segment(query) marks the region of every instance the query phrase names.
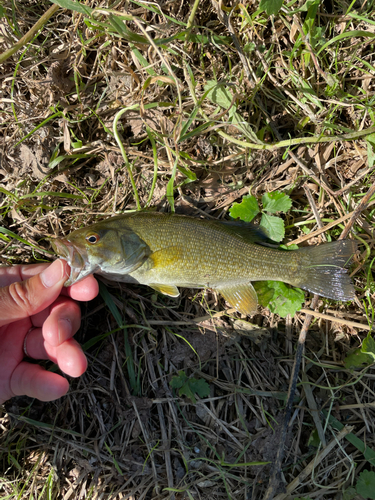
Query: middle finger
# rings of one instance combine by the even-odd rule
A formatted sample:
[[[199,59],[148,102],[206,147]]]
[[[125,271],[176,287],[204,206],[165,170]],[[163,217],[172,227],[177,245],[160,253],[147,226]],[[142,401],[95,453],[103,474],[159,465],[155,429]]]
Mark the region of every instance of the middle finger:
[[[81,313],[79,305],[74,301],[66,297],[60,296],[50,308],[49,314],[43,324],[42,328],[44,340],[52,347],[56,347],[68,340],[78,331],[81,321]]]

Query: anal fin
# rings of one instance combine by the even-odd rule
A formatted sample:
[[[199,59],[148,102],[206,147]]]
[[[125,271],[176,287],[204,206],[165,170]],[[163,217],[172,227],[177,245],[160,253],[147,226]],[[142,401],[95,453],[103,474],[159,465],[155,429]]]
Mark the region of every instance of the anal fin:
[[[245,284],[238,284],[220,287],[214,287],[225,299],[230,305],[242,314],[247,315],[252,314],[256,312],[258,303],[257,294],[251,283]]]
[[[177,287],[173,285],[153,284],[148,284],[151,288],[165,295],[167,295],[173,297],[177,297],[180,295],[179,291]]]

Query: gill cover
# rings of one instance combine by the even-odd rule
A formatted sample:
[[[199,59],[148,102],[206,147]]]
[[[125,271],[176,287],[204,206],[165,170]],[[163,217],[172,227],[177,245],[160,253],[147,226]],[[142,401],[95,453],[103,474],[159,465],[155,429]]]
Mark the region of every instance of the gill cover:
[[[139,268],[146,260],[151,253],[148,246],[134,231],[126,229],[119,231],[112,229],[104,232],[96,244],[88,243],[91,248],[98,246],[96,254],[101,256],[100,262],[97,258],[97,266],[104,272],[110,274],[128,274]]]

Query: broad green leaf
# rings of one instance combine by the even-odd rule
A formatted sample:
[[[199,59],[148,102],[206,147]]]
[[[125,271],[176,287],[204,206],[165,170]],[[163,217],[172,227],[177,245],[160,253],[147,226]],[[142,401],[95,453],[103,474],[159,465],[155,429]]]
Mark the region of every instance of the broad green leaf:
[[[195,405],[196,401],[195,394],[197,394],[201,397],[205,397],[209,395],[210,389],[208,383],[204,379],[190,378],[187,377],[184,371],[179,371],[177,376],[172,377],[170,384],[172,388],[178,389],[180,396],[186,395]]]
[[[228,90],[227,90],[223,84],[219,84],[215,81],[209,80],[204,87],[206,93],[208,90],[207,97],[212,102],[226,109],[229,108],[233,98],[233,94]]]
[[[283,244],[282,244],[278,246],[280,247],[279,248],[283,250],[292,251],[297,250],[299,249],[298,245],[294,244],[288,246]]]
[[[342,500],[353,500],[357,495],[357,493],[354,487],[349,487],[347,490],[343,491],[343,493]]]
[[[368,164],[369,168],[372,168],[374,164],[375,158],[375,134],[371,134],[366,137],[367,144],[367,148]]]
[[[288,286],[282,282],[278,281],[266,281],[264,282],[257,282],[253,283],[254,287],[257,292],[259,303],[264,307],[268,307],[273,312],[285,318],[289,313],[292,317],[301,308],[304,301],[304,292],[297,288],[293,288]]]
[[[316,448],[318,447],[321,442],[319,436],[317,429],[315,428],[311,433],[308,440],[308,446],[312,446]]]
[[[320,4],[320,0],[307,0],[306,3],[299,8],[291,11],[290,12],[291,15],[294,14],[305,11],[305,12],[308,11],[311,6],[315,4]]]
[[[229,111],[229,115],[231,119],[233,124],[237,129],[254,142],[257,143],[262,143],[252,129],[248,122],[244,120],[244,118],[235,110],[237,109],[235,105],[231,107]]]
[[[304,301],[305,300],[304,293],[301,289],[295,288],[290,287],[285,284],[281,282],[276,281],[274,287],[275,291],[274,296],[268,307],[272,312],[277,314],[282,317],[286,317],[289,313],[292,317],[301,308]]]
[[[274,283],[271,281],[260,281],[258,282],[254,282],[252,283],[257,293],[258,298],[258,302],[261,306],[266,307],[268,307],[268,305],[273,298],[275,290],[274,289],[271,285],[268,285]]]
[[[276,191],[271,193],[265,193],[262,197],[263,209],[268,212],[272,213],[279,212],[286,212],[290,209],[292,205],[292,201],[289,196],[280,192]]]
[[[356,489],[358,494],[367,499],[371,499],[371,500],[375,499],[375,472],[373,471],[363,470],[359,476],[358,481],[356,485]]]
[[[265,228],[270,238],[276,242],[281,241],[284,237],[285,233],[284,220],[279,217],[271,216],[263,212],[260,224],[261,227]]]
[[[199,379],[195,378],[191,378],[190,380],[189,378],[189,385],[193,393],[197,394],[201,398],[207,397],[210,393],[210,389],[209,385],[204,379],[200,378]]]
[[[188,378],[183,370],[178,372],[178,375],[172,377],[171,382],[170,380],[170,385],[172,388],[179,389],[185,384]]]
[[[231,217],[235,219],[239,218],[244,221],[249,222],[253,220],[254,218],[260,211],[258,203],[255,197],[251,195],[243,196],[241,203],[234,203],[229,211]]]
[[[283,1],[284,0],[261,0],[260,3],[259,7],[261,11],[265,11],[268,15],[277,14],[281,8]]]
[[[54,168],[63,161],[66,160],[70,161],[76,159],[74,160],[85,158],[89,158],[95,156],[91,154],[81,153],[83,154],[78,154],[64,155],[58,156],[51,161],[50,162],[48,166],[48,167],[52,169]]]
[[[74,1],[70,0],[53,0],[53,3],[55,3],[60,6],[66,9],[81,13],[82,14],[90,15],[93,11],[93,9],[79,2]]]
[[[178,165],[178,170],[186,176],[190,181],[194,181],[197,179],[196,174],[185,167]]]
[[[365,366],[369,366],[375,363],[375,342],[370,332],[367,336],[363,341],[361,347],[356,349],[352,352],[347,355],[344,361],[344,364],[347,369],[363,368]]]
[[[149,45],[149,41],[144,37],[128,29],[126,25],[122,19],[118,16],[110,15],[108,18],[111,25],[116,32],[125,39],[131,42],[139,43]]]

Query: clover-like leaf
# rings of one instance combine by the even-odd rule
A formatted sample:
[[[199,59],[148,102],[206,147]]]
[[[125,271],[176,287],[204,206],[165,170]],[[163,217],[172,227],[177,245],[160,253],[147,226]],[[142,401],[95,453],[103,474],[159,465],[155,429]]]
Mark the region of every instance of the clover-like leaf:
[[[262,197],[263,209],[267,212],[273,213],[280,212],[286,212],[290,209],[292,205],[292,201],[290,197],[284,193],[276,191],[271,193],[265,193]]]
[[[375,472],[373,471],[363,470],[359,476],[358,483],[357,481],[356,487],[357,493],[364,497],[364,498],[374,500],[375,498]]]
[[[205,397],[209,395],[210,389],[209,385],[204,379],[190,378],[187,377],[184,371],[179,371],[177,376],[173,376],[170,385],[173,388],[178,389],[179,395],[180,397],[184,395],[187,397],[195,404],[196,402],[195,394],[198,394],[199,397]]]
[[[258,203],[255,197],[251,195],[243,196],[241,203],[234,203],[229,211],[232,218],[236,219],[239,218],[244,221],[249,222],[253,220],[254,218],[260,211]]]
[[[267,307],[273,312],[285,318],[289,313],[292,317],[299,310],[300,310],[304,301],[304,292],[300,289],[291,287],[279,281],[269,281],[257,282],[253,283],[255,289],[257,293],[259,302],[262,306]]]
[[[283,1],[284,0],[261,0],[260,3],[259,7],[261,11],[265,11],[268,15],[277,14],[281,8]]]
[[[352,352],[347,355],[344,361],[344,366],[348,369],[362,368],[366,366],[369,366],[375,363],[375,342],[370,332],[362,343],[361,347],[357,348]]]
[[[284,237],[285,233],[284,220],[279,217],[272,216],[265,213],[263,213],[261,219],[260,226],[266,229],[267,233],[272,240],[277,241],[281,241]]]

